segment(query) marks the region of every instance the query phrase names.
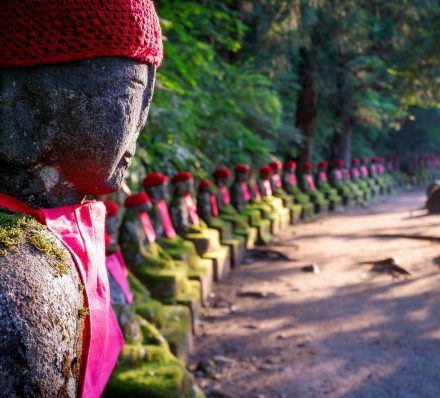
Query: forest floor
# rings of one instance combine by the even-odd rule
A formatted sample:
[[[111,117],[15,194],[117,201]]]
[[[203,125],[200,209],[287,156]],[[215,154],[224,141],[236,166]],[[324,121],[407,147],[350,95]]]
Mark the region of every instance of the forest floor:
[[[315,222],[291,227],[280,235],[278,241],[267,248],[281,252],[289,257],[289,261],[249,261],[233,271],[229,279],[216,287],[207,316],[201,324],[190,366],[208,397],[255,398],[281,398],[342,397],[346,398],[381,397],[411,398],[440,397],[440,216],[427,216],[423,207],[425,198],[422,192],[411,192],[392,197],[364,208],[351,209],[343,214],[336,214]],[[410,276],[373,271],[371,264],[361,264],[365,261],[380,260],[393,256],[399,259],[401,267],[410,272]],[[302,268],[313,264],[319,267],[319,273],[305,272]]]

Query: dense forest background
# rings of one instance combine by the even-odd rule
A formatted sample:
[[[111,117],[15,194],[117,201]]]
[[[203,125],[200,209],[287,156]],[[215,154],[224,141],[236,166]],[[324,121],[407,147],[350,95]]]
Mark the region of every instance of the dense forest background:
[[[197,1],[161,0],[156,2],[164,33],[166,57],[163,65],[158,71],[156,89],[148,125],[141,134],[139,156],[135,167],[172,173],[178,169],[189,169],[201,178],[218,165],[234,165],[240,161],[260,166],[276,157],[315,161],[340,157],[349,162],[352,156],[399,153],[404,159],[419,154],[440,153],[440,0],[201,0]]]

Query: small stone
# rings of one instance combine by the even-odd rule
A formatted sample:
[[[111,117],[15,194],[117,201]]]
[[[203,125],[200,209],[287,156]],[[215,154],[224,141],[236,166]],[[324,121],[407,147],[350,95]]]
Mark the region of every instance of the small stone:
[[[216,365],[221,365],[219,366],[226,365],[231,365],[236,363],[237,362],[235,359],[231,358],[221,355],[217,355],[213,357],[213,361],[214,361]]]
[[[320,269],[318,265],[319,264],[313,263],[311,264],[303,267],[300,269],[304,272],[314,273],[316,275],[320,274]]]

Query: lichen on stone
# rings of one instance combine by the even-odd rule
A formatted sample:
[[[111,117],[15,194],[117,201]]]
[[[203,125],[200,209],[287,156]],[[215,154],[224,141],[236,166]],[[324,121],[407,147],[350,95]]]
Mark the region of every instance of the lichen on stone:
[[[1,208],[0,215],[0,245],[3,246],[2,250],[11,251],[11,249],[16,249],[19,244],[24,242],[25,236],[25,231],[29,228],[39,231],[46,229],[42,225],[32,218],[28,216],[15,213]]]
[[[89,311],[88,308],[85,307],[78,310],[78,316],[83,319],[87,317],[89,315]]]
[[[68,274],[69,267],[67,264],[68,256],[65,250],[54,242],[39,232],[32,232],[28,239],[30,244],[38,250],[46,254],[49,260],[49,264],[53,267],[56,272],[58,276],[60,276]]]

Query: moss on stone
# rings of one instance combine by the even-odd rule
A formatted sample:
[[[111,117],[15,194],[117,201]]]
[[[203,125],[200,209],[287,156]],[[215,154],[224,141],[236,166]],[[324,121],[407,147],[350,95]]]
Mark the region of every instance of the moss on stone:
[[[124,346],[120,359],[120,363],[113,373],[102,396],[116,398],[120,397],[141,398],[147,397],[152,398],[189,398],[193,397],[193,381],[192,377],[181,362],[176,359],[168,350],[160,346]]]
[[[79,309],[78,311],[78,315],[79,317],[84,319],[85,318],[89,315],[89,311],[88,308],[84,308],[86,307]]]

